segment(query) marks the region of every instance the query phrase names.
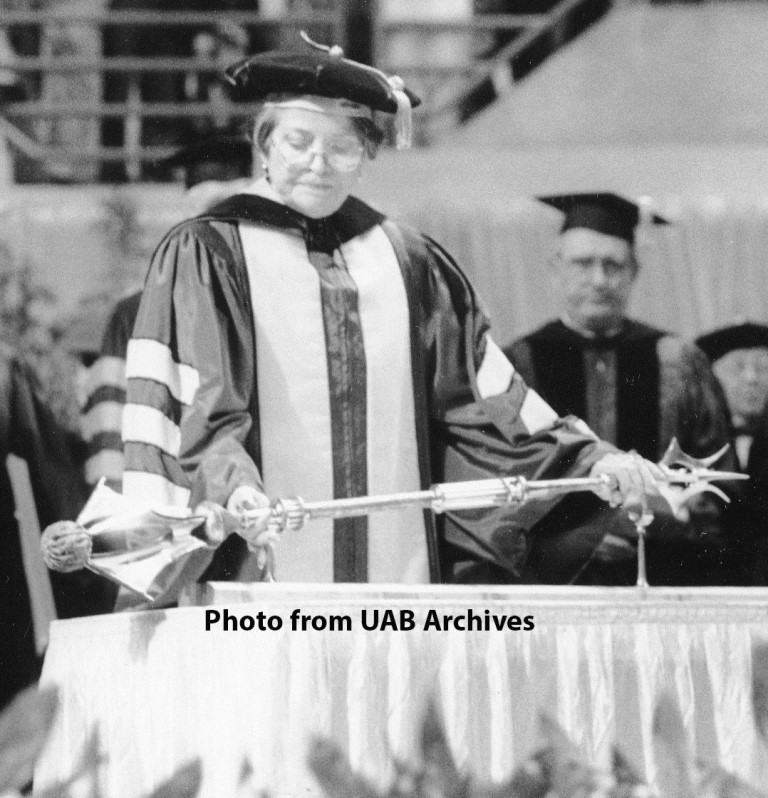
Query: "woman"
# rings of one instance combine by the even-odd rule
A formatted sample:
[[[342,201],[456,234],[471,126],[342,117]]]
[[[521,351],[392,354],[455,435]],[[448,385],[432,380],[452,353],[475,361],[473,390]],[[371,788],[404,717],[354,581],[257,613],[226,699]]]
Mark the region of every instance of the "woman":
[[[488,323],[470,283],[448,255],[434,241],[397,226],[351,195],[383,137],[373,122],[374,112],[393,113],[400,146],[407,143],[411,107],[419,101],[381,72],[345,59],[340,51],[313,48],[299,54],[265,53],[230,68],[227,75],[242,98],[264,100],[253,135],[265,175],[247,191],[170,231],[153,258],[128,355],[128,398],[123,431],[126,461],[123,491],[146,502],[189,505],[208,500],[236,511],[268,505],[268,497],[300,496],[307,500],[418,490],[432,482],[506,475],[549,477],[609,472],[617,477],[618,497],[639,493],[651,481],[647,466],[602,444],[572,421],[561,421],[535,393],[528,391],[487,333]],[[521,576],[528,544],[526,536],[554,502],[528,504],[517,513],[501,510],[452,517],[438,534],[432,514],[415,509],[313,524],[281,535],[275,574],[280,581],[427,582],[455,576],[439,570],[460,560],[490,568],[507,581]],[[255,578],[259,571],[240,537],[232,536],[220,547],[204,578]],[[586,538],[562,575],[566,582],[588,558],[598,541]],[[240,530],[255,550],[265,543],[264,525]]]

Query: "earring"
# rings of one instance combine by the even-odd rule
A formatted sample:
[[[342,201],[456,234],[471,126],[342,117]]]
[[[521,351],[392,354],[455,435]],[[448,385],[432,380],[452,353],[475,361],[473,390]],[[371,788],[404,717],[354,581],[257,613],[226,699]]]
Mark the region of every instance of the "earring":
[[[261,163],[261,168],[264,175],[267,180],[269,180],[269,172],[266,160],[262,158]]]

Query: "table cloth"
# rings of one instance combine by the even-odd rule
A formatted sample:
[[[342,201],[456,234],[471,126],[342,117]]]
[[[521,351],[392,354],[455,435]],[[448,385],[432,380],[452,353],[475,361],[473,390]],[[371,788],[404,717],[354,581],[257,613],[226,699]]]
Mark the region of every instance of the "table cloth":
[[[347,752],[353,766],[383,786],[391,775],[391,758],[416,759],[420,724],[428,699],[437,702],[456,761],[482,780],[500,781],[538,745],[538,715],[543,710],[558,720],[591,761],[607,766],[615,742],[649,782],[656,777],[651,744],[653,705],[664,690],[675,697],[697,752],[756,784],[768,784],[768,749],[755,732],[751,704],[752,647],[768,642],[768,589],[622,589],[555,587],[484,588],[213,583],[199,591],[200,606],[54,622],[41,681],[59,686],[63,706],[35,774],[38,789],[72,773],[89,733],[96,728],[107,759],[103,774],[105,792],[116,798],[134,798],[145,793],[189,759],[199,755],[203,761],[202,796],[233,796],[244,761],[251,763],[255,779],[275,796],[311,795],[319,790],[303,763],[308,742],[315,733],[331,737]]]

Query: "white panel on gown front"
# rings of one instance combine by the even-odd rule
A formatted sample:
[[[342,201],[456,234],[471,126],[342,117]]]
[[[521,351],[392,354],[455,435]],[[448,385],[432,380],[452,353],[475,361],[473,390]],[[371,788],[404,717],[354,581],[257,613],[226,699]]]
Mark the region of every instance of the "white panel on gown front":
[[[341,251],[349,271],[359,290],[359,305],[367,367],[367,394],[368,492],[373,495],[420,490],[415,426],[410,347],[410,328],[406,293],[399,264],[388,238],[380,226],[375,228],[343,245]],[[423,511],[418,507],[372,514],[369,518],[369,579],[373,582],[429,582]]]
[[[255,318],[259,418],[262,455],[262,472],[266,493],[272,498],[301,496],[305,501],[333,498],[332,448],[326,351],[318,274],[308,260],[304,241],[299,235],[261,226],[240,223],[240,228],[250,283],[252,304]],[[328,582],[333,580],[333,526],[331,520],[316,520],[297,531],[285,530],[277,547],[275,577],[280,582]]]

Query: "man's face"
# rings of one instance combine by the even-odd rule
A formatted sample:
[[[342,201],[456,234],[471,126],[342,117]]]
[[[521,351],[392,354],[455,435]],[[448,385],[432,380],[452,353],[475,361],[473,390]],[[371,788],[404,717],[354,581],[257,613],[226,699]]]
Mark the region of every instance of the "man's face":
[[[626,240],[584,228],[574,228],[564,232],[560,238],[560,247],[554,261],[554,282],[560,293],[566,314],[577,327],[598,334],[609,332],[620,324],[626,314],[626,310],[636,274],[636,267],[631,246]]]
[[[724,390],[731,415],[735,423],[750,423],[760,417],[766,407],[768,399],[768,348],[734,349],[713,363],[713,371]]]

